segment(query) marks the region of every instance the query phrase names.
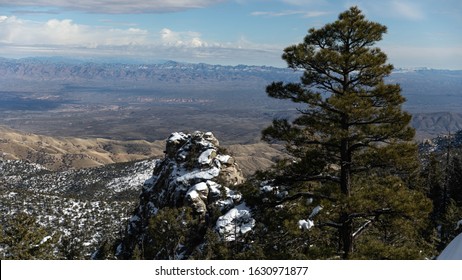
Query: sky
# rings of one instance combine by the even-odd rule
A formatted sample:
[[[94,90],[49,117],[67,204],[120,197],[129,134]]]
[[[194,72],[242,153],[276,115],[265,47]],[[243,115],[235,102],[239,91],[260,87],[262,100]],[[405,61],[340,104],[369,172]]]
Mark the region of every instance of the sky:
[[[230,65],[245,64],[250,65],[287,66],[281,58],[284,47],[302,42],[309,28],[318,28],[337,19],[338,15],[352,6],[358,6],[368,19],[388,26],[388,32],[377,45],[388,55],[389,60],[396,68],[425,67],[439,69],[462,69],[462,0],[251,0],[58,0],[0,0],[0,57],[18,58],[44,56],[65,56],[79,59],[134,60],[147,63],[168,60],[184,62]]]

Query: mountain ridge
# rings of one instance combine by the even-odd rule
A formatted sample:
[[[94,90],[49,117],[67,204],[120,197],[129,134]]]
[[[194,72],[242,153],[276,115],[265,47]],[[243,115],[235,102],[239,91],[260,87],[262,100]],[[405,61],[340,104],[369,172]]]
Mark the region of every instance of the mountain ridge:
[[[51,171],[59,171],[95,167],[116,163],[144,160],[152,158],[159,158],[164,157],[165,141],[156,141],[150,142],[143,140],[132,140],[124,141],[100,138],[55,137],[23,132],[0,125],[0,158],[11,160],[23,160],[40,165]],[[245,145],[235,144],[223,146],[239,161],[244,170],[245,176],[251,176],[255,171],[269,168],[276,159],[283,157],[282,147],[277,145],[271,145],[264,143],[255,143]]]
[[[165,139],[171,131],[178,130],[182,131],[211,130],[225,143],[254,143],[259,141],[261,131],[276,118],[292,118],[297,112],[297,105],[269,98],[265,92],[265,87],[274,81],[297,82],[302,73],[286,68],[241,65],[233,66],[212,65],[201,63],[183,63],[171,61],[155,64],[134,64],[66,61],[58,60],[25,59],[21,60],[0,59],[0,81],[2,85],[0,92],[0,124],[40,134],[93,138],[108,138],[122,140],[141,139],[151,141]],[[413,125],[418,131],[419,140],[462,127],[462,71],[423,69],[398,69],[386,79],[387,83],[401,84],[403,96],[407,99],[402,108],[414,115]],[[446,111],[449,115],[438,119],[434,116]]]

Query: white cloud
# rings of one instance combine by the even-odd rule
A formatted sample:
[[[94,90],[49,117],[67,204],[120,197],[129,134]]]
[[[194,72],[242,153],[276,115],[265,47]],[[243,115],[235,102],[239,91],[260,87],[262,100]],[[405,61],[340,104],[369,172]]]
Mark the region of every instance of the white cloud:
[[[171,46],[192,47],[207,47],[208,43],[202,40],[199,33],[191,31],[181,32],[176,32],[171,30],[167,28],[163,28],[160,32],[161,41],[163,45]]]
[[[391,4],[392,10],[395,13],[400,16],[410,20],[419,20],[424,19],[425,16],[424,13],[420,7],[414,3],[403,1],[394,0]]]
[[[39,22],[21,19],[14,16],[9,17],[5,16],[0,16],[0,43],[14,45],[41,46],[45,45],[52,46],[66,46],[87,47],[94,48],[100,46],[156,45],[161,46],[194,47],[194,48],[210,46],[202,39],[200,33],[192,31],[174,31],[168,28],[164,28],[158,33],[152,33],[147,30],[133,27],[121,28],[116,28],[105,26],[89,26],[76,23],[69,19],[60,20],[56,19],[51,19],[45,22]]]
[[[20,19],[14,16],[9,17],[3,16],[0,19],[0,42],[4,44],[33,46],[34,45],[55,45],[59,46],[68,45],[72,45],[86,47],[95,47],[101,45],[125,45],[146,43],[148,32],[145,30],[135,28],[121,29],[117,29],[102,27],[92,27],[75,23],[69,19],[60,20],[56,19],[51,19],[45,22],[38,22]]]
[[[313,4],[322,4],[326,2],[323,0],[282,0],[282,2],[290,5],[297,6],[305,6]]]
[[[317,17],[329,14],[329,12],[315,11],[306,12],[308,11],[289,10],[286,10],[284,11],[277,12],[271,11],[256,11],[251,13],[252,16],[260,16],[277,17],[299,15],[303,17],[308,18]]]
[[[130,26],[123,28],[114,28],[106,25],[94,26],[79,24],[70,19],[59,20],[51,19],[41,22],[27,20],[12,16],[0,16],[0,52],[11,57],[44,56],[54,55],[80,57],[120,57],[145,59],[146,58],[169,59],[183,61],[230,64],[244,63],[265,64],[274,64],[280,61],[281,48],[276,48],[255,44],[249,41],[227,42],[222,43],[212,42],[207,42],[202,38],[200,33],[193,31],[180,31],[164,28],[158,31],[151,31]]]
[[[223,0],[158,0],[154,1],[138,0],[113,0],[111,1],[103,0],[24,0],[18,1],[4,0],[0,0],[0,6],[31,7],[53,7],[57,8],[84,11],[90,13],[104,13],[111,14],[134,13],[153,13],[174,12],[188,9],[201,8],[212,5],[216,3],[223,2]]]

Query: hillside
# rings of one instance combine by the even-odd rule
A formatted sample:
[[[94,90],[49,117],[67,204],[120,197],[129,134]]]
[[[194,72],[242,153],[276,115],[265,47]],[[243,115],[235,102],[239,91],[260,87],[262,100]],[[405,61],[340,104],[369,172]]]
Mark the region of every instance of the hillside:
[[[54,137],[23,132],[0,125],[0,158],[14,160],[25,160],[31,163],[38,164],[49,170],[54,171],[95,167],[109,164],[141,160],[151,158],[160,158],[164,155],[165,141],[158,141],[150,142],[142,140],[121,141],[117,140],[67,137]],[[241,145],[236,144],[224,146],[239,162],[243,169],[246,177],[258,170],[262,170],[271,166],[277,158],[283,157],[280,146],[263,143]]]
[[[454,132],[462,130],[462,113],[452,112],[435,112],[433,113],[414,113],[412,118],[411,125],[416,129],[417,135],[418,140],[434,138],[441,134],[446,134],[449,132]]]
[[[89,139],[66,137],[53,137],[21,132],[0,125],[0,154],[3,158],[27,160],[34,163],[39,164],[51,170],[65,170],[71,168],[82,168],[99,166],[107,164],[145,159],[151,157],[160,157],[163,153],[163,143],[160,141],[156,142],[138,141],[121,141],[105,139]]]
[[[84,169],[53,172],[39,165],[17,160],[5,160],[0,158],[0,210],[2,214],[0,218],[1,225],[5,225],[9,219],[17,213],[26,213],[35,219],[39,225],[47,228],[50,233],[63,248],[57,248],[66,255],[55,256],[61,259],[87,259],[105,239],[117,237],[121,230],[121,223],[124,223],[134,206],[139,193],[140,187],[151,175],[157,160],[147,160],[143,161],[109,165]]]

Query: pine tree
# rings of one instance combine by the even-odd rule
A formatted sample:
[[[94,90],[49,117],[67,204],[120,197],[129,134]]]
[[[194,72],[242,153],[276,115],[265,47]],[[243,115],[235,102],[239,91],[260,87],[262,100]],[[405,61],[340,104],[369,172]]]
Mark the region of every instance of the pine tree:
[[[441,163],[438,160],[437,155],[431,154],[425,167],[422,175],[424,178],[425,184],[425,188],[427,192],[427,196],[432,200],[433,206],[433,210],[431,216],[432,222],[436,225],[440,223],[440,220],[444,213],[445,208],[443,204],[444,198],[444,172],[442,169]]]
[[[458,156],[456,156],[452,159],[450,169],[449,167],[448,182],[449,196],[456,202],[457,206],[462,207],[462,158],[459,154]]]
[[[147,233],[143,241],[142,248],[142,257],[145,259],[162,259],[167,260],[182,259],[191,255],[193,251],[202,241],[202,236],[206,228],[201,228],[199,221],[193,217],[191,209],[187,207],[177,208],[172,208],[164,207],[157,214],[150,219],[147,230]]]
[[[263,139],[269,141],[285,141],[287,150],[294,159],[273,174],[275,184],[290,185],[289,194],[283,201],[300,201],[300,197],[313,198],[327,207],[319,217],[318,227],[335,229],[338,251],[342,258],[394,258],[422,258],[416,247],[423,246],[417,236],[432,206],[420,191],[415,177],[418,166],[416,144],[412,142],[415,131],[409,126],[411,115],[401,110],[401,106],[405,100],[398,84],[386,84],[384,80],[392,71],[393,66],[387,63],[387,55],[373,45],[380,40],[388,28],[380,24],[368,21],[357,7],[353,7],[339,15],[338,20],[317,29],[311,28],[302,43],[286,48],[282,57],[292,69],[304,72],[299,83],[274,82],[266,88],[270,97],[290,100],[306,107],[297,109],[299,114],[293,121],[278,119],[263,131]],[[367,255],[365,243],[388,248],[403,246],[409,253],[387,251],[382,255]],[[354,250],[355,243],[361,246]]]
[[[9,218],[0,226],[0,259],[27,260],[49,260],[58,258],[54,252],[54,248],[57,241],[55,236],[49,233],[47,229],[41,226],[36,222],[36,218],[28,214],[20,212]]]

